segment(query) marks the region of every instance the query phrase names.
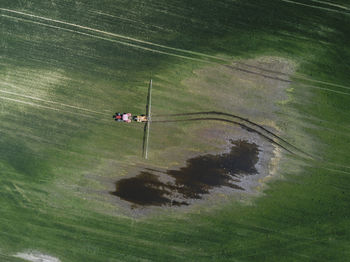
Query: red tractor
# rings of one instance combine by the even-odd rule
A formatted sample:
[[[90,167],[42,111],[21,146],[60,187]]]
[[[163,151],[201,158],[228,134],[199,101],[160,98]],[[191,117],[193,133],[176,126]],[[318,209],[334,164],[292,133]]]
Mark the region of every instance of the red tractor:
[[[143,114],[134,116],[132,118],[132,114],[130,113],[120,113],[118,112],[113,115],[114,120],[120,122],[125,122],[129,123],[133,121],[141,123],[144,122],[148,122],[148,120],[147,116]]]
[[[115,121],[121,122],[125,122],[129,123],[133,120],[131,120],[132,114],[130,113],[124,113],[122,114],[118,112],[117,113],[116,112],[114,116],[113,114],[113,119],[114,117]]]

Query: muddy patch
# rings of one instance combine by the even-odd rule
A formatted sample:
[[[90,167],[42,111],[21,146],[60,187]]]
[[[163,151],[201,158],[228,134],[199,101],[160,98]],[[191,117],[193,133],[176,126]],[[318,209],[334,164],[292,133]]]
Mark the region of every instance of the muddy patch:
[[[112,194],[132,204],[133,207],[144,206],[163,206],[161,205],[176,206],[189,205],[190,200],[201,199],[204,194],[209,194],[212,189],[225,186],[234,190],[245,190],[238,185],[243,176],[253,175],[257,173],[256,165],[258,161],[259,150],[257,144],[249,142],[245,140],[231,141],[232,145],[230,152],[217,155],[209,154],[192,158],[186,161],[187,165],[177,170],[169,170],[165,172],[161,172],[150,169],[146,169],[142,171],[136,177],[121,179],[116,184],[116,189]]]

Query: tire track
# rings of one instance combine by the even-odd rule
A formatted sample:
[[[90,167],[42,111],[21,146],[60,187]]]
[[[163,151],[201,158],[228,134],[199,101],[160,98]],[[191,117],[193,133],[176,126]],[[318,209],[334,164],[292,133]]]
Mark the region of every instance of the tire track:
[[[297,73],[295,74],[290,74],[277,71],[263,68],[263,67],[256,66],[241,62],[234,62],[234,64],[239,65],[240,65],[251,68],[260,70],[261,71],[268,73],[278,74],[289,78],[293,78],[297,80],[303,80],[315,83],[327,85],[344,89],[346,89],[350,90],[350,87],[325,81],[318,80],[309,78]],[[249,71],[246,69],[237,67],[240,69],[243,69],[240,71],[247,70],[244,72],[257,74],[259,72]],[[231,65],[233,68],[231,69],[236,69],[236,67]],[[292,80],[289,82],[293,83],[296,82]]]
[[[82,29],[90,30],[92,31],[126,39],[141,43],[147,44],[158,47],[164,48],[175,51],[186,53],[203,57],[211,58],[225,62],[231,62],[231,60],[198,52],[182,49],[175,48],[150,42],[124,36],[92,28],[57,20],[46,18],[8,9],[0,8],[0,10],[6,11],[39,18],[44,20],[51,21],[68,25],[75,26]],[[115,40],[94,35],[75,30],[70,29],[47,24],[35,21],[12,16],[2,15],[3,17],[13,18],[27,22],[53,28],[67,31],[99,39],[104,40],[110,41],[124,45],[153,52],[190,60],[207,63],[214,63],[214,62],[197,58],[190,57],[153,49],[129,43]],[[272,70],[265,69],[257,66],[253,66],[242,62],[236,62],[236,64],[240,64],[249,67],[258,69],[262,71],[278,74],[291,77],[291,75],[284,73]],[[315,80],[308,78],[299,76],[297,78],[310,81],[338,87],[348,89],[350,89],[350,87],[348,87],[328,82]],[[269,77],[260,73],[252,71],[247,70],[242,68],[232,66],[232,70],[233,69],[241,71],[248,73],[257,74],[262,76]],[[272,78],[272,79],[284,81],[289,81],[284,79]]]
[[[290,74],[281,72],[269,69],[265,69],[265,68],[253,65],[248,64],[243,62],[234,62],[234,64],[239,65],[240,65],[256,69],[260,70],[265,72],[278,74],[284,76],[290,77],[292,75]]]
[[[219,118],[191,118],[190,119],[186,119],[166,120],[152,120],[152,123],[165,123],[182,122],[201,121],[219,121],[237,125],[246,130],[249,132],[252,132],[257,134],[264,138],[273,144],[274,144],[285,150],[293,155],[298,156],[297,154],[287,148],[261,132],[247,126],[241,123],[236,121]]]
[[[244,72],[250,74],[257,75],[266,78],[291,84],[293,83],[298,85],[301,87],[305,87],[309,88],[322,90],[338,94],[350,96],[350,93],[335,90],[327,88],[319,87],[320,86],[311,85],[300,83],[294,81],[281,78],[272,76],[257,72],[237,67],[229,65],[222,65],[222,66],[238,71]],[[296,76],[298,77],[292,76],[295,78],[301,80],[306,80],[316,82],[327,85],[329,85],[345,89],[349,89],[350,91],[350,87],[339,85],[321,81],[315,80],[311,80],[307,78],[301,77]]]
[[[317,168],[321,168],[329,171],[341,173],[345,174],[350,175],[350,172],[345,171],[337,169],[329,168],[320,166]]]
[[[261,76],[267,78],[279,81],[288,83],[292,83],[292,81],[290,80],[285,79],[278,77],[276,77],[261,73],[253,71],[246,69],[245,69],[231,65],[222,65],[225,67],[239,71],[252,74]]]
[[[210,58],[224,62],[233,62],[227,59],[198,52],[183,49],[175,48],[159,44],[130,37],[96,29],[67,22],[26,13],[4,8],[0,8],[0,10],[43,20],[75,27],[81,29],[99,33],[139,43],[146,44],[154,47],[158,47],[170,50],[203,57]],[[99,39],[112,42],[130,47],[161,54],[199,62],[221,65],[220,63],[198,58],[191,57],[154,49],[152,48],[108,38],[66,28],[43,23],[35,21],[2,14],[1,16],[21,20],[27,22],[57,29],[66,31]],[[258,75],[275,80],[293,84],[293,81],[284,79],[283,78],[270,76],[262,73],[256,72],[239,67],[226,65],[226,67],[236,70],[256,75]],[[294,78],[337,87],[350,90],[350,87],[323,81],[315,80],[300,76],[293,76]],[[319,87],[318,86],[299,84],[302,86],[326,91],[343,95],[350,95],[349,93],[338,91],[332,89]],[[287,76],[288,74],[271,70],[264,69],[256,66],[249,65],[239,62],[243,65],[261,70],[267,72],[273,72],[282,75]],[[288,0],[280,0],[283,1],[290,1]]]
[[[312,79],[298,75],[294,75],[296,76],[289,76],[295,78],[299,80],[304,80],[316,83],[327,85],[335,87],[337,87],[345,89],[350,90],[350,87],[338,84],[328,82],[319,80]]]
[[[158,44],[153,42],[142,40],[135,38],[123,35],[97,29],[85,26],[80,25],[59,20],[49,18],[41,16],[31,14],[19,11],[4,8],[0,8],[1,11],[3,11],[11,13],[18,14],[29,17],[38,19],[63,25],[66,25],[85,30],[106,35],[126,40],[147,45],[161,48],[174,51],[181,52],[187,54],[210,58],[217,60],[226,61],[228,60],[226,59],[194,51],[166,46],[167,45]]]
[[[39,22],[22,18],[15,17],[1,14],[1,16],[26,22],[43,26],[60,30],[78,34],[94,38],[111,42],[134,48],[161,54],[175,57],[194,61],[199,62],[211,64],[217,64],[217,63],[207,60],[197,58],[189,57],[172,53],[167,52],[138,45],[127,42],[125,42],[118,40],[112,39],[105,37],[95,35],[79,31],[62,27],[52,25]]]
[[[305,87],[313,89],[317,89],[327,91],[338,94],[350,96],[350,93],[339,91],[327,88],[320,87],[312,85],[309,85],[297,83],[299,85],[302,87]],[[296,82],[291,82],[294,83]]]
[[[3,93],[12,95],[16,96],[30,99],[43,102],[57,105],[65,107],[68,107],[74,109],[82,110],[87,112],[99,114],[103,114],[104,115],[105,113],[100,112],[84,108],[70,105],[58,102],[47,100],[46,100],[39,98],[31,96],[19,94],[14,92],[2,90],[0,88],[0,93]]]
[[[97,119],[96,117],[89,115],[81,113],[64,110],[57,108],[46,106],[34,103],[16,99],[0,96],[0,99],[9,101],[13,102],[27,105],[36,107],[50,110],[58,112],[66,113],[67,114],[76,115],[82,117],[93,119],[96,121],[99,121],[110,122],[110,121],[103,119]]]
[[[305,152],[292,144],[281,137],[272,132],[261,125],[257,124],[254,122],[249,120],[249,119],[236,115],[222,112],[214,111],[206,111],[202,112],[198,112],[188,113],[176,114],[160,115],[156,115],[153,117],[162,116],[185,116],[204,115],[209,115],[213,114],[214,115],[218,115],[230,117],[238,119],[254,126],[262,130],[282,142],[291,147],[299,152],[304,154],[307,156],[312,158],[312,157],[309,153]]]
[[[11,13],[18,14],[46,21],[70,26],[81,29],[114,37],[130,41],[135,43],[126,42],[95,35],[75,30],[39,22],[18,17],[1,14],[1,16],[9,18],[16,19],[27,22],[52,28],[70,32],[98,39],[112,42],[134,48],[152,52],[184,59],[211,64],[223,65],[217,61],[232,63],[232,61],[228,59],[194,51],[183,49],[175,48],[167,46],[126,36],[97,29],[63,21],[48,18],[14,10],[4,8],[0,8],[0,10]],[[256,72],[239,67],[226,65],[228,67],[232,69],[261,76],[272,79],[289,83],[292,83],[293,81],[277,77],[273,77],[262,73]],[[295,78],[323,84],[333,86],[350,90],[350,87],[345,86],[323,81],[315,80],[309,78],[298,76],[297,77],[293,76]],[[235,63],[249,67],[258,69],[262,71],[275,73],[286,76],[291,76],[284,73],[266,69],[250,65],[241,62]],[[143,44],[168,50],[179,52],[186,54],[198,56],[197,58],[189,56],[168,52],[135,44],[136,43]],[[349,95],[350,94],[325,88],[322,88],[314,86],[305,85],[303,86],[315,88],[340,94]],[[216,60],[216,62],[203,59],[203,57]]]
[[[280,0],[280,1],[292,4],[304,6],[308,7],[325,11],[332,12],[348,16],[350,15],[350,13],[337,10],[329,8],[319,6],[315,5],[307,4],[299,2],[288,0]]]
[[[120,16],[113,15],[108,13],[105,13],[101,11],[95,10],[89,10],[90,13],[93,13],[102,16],[113,18],[115,18],[119,20],[128,22],[138,26],[138,27],[142,28],[146,28],[146,30],[149,30],[148,27],[164,31],[171,32],[171,30],[163,27],[151,24],[147,24],[142,22],[143,21],[128,18]]]
[[[350,166],[340,165],[342,164],[336,164],[331,162],[327,162],[327,163],[332,165],[335,166],[345,168],[350,169]]]
[[[350,95],[350,93],[335,90],[327,88],[320,87],[318,86],[305,84],[296,82],[292,80],[284,79],[279,77],[267,75],[267,74],[257,72],[230,65],[221,65],[223,66],[234,70],[256,75],[266,78],[291,84],[293,83],[303,87],[318,89],[335,93],[345,95]],[[350,87],[345,86],[331,83],[323,81],[317,80],[313,80],[305,77],[299,76],[295,76],[277,72],[274,73],[280,73],[281,75],[285,75],[291,77],[292,77],[298,80],[304,80],[327,85],[336,87],[344,89],[350,90]],[[259,70],[268,72],[271,70],[264,70],[260,68],[259,69]]]
[[[349,8],[345,6],[339,5],[341,4],[336,4],[331,2],[318,0],[309,0],[312,2],[319,3],[335,7],[348,11],[350,11],[350,8]]]
[[[99,33],[123,39],[152,46],[158,47],[170,50],[184,53],[213,59],[218,60],[225,62],[231,62],[231,60],[207,54],[189,50],[177,48],[159,44],[153,42],[141,40],[136,38],[130,37],[123,35],[109,32],[89,27],[63,21],[35,15],[9,9],[4,8],[0,8],[0,10],[23,15],[30,17],[41,19],[47,21],[72,26],[77,28]],[[148,51],[157,52],[164,54],[175,56],[180,58],[189,59],[197,61],[209,63],[214,63],[207,60],[179,55],[159,50],[156,50],[141,46],[138,46],[134,44],[128,43],[130,46],[143,49]],[[83,32],[65,28],[50,25],[30,20],[25,19],[26,21],[35,22],[38,24],[52,27],[57,29],[66,30],[77,33],[84,34]],[[276,73],[287,76],[291,76],[284,73],[266,69],[259,67],[253,66],[240,62],[236,64],[241,64],[249,67],[256,68],[263,71]],[[231,68],[237,70],[243,71],[243,72],[259,74],[259,73],[232,66]],[[302,78],[310,81],[321,82],[330,85],[334,85],[340,87],[344,87],[327,82],[319,81],[306,78]],[[291,82],[292,81],[276,78],[272,78],[281,81]],[[118,43],[123,44],[127,44],[127,42],[115,41]],[[93,37],[98,37],[98,36],[85,33],[87,35]],[[108,38],[99,38],[106,40],[113,40]],[[262,75],[268,77],[270,76],[264,75]]]

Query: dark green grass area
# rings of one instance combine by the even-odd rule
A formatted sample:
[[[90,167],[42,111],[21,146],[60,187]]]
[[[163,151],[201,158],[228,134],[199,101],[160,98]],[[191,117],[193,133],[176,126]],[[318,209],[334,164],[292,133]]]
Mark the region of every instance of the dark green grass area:
[[[307,6],[280,1],[182,1],[5,1],[0,7],[75,24],[175,48],[175,50],[58,23],[1,10],[0,49],[0,90],[17,94],[0,93],[6,100],[0,98],[0,261],[22,261],[10,256],[15,253],[34,250],[57,257],[62,261],[220,261],[346,261],[350,259],[350,206],[349,202],[350,168],[350,124],[349,119],[350,91],[350,14],[348,1],[336,1],[345,8],[314,1],[300,0],[292,1],[312,6]],[[220,56],[225,59],[252,58],[260,55],[279,56],[290,59],[299,65],[293,80],[292,101],[281,109],[281,126],[285,138],[306,150],[314,152],[315,159],[301,163],[290,157],[283,162],[279,172],[284,179],[270,183],[263,196],[252,201],[251,205],[226,202],[215,207],[197,207],[190,212],[175,211],[138,220],[122,216],[102,215],[118,206],[83,199],[88,193],[81,193],[82,185],[97,186],[83,175],[99,174],[101,163],[116,160],[127,165],[141,155],[143,127],[135,125],[119,126],[112,122],[112,113],[121,110],[135,113],[144,112],[148,81],[151,76],[154,80],[153,100],[155,113],[166,113],[213,110],[209,94],[193,96],[180,82],[192,76],[194,70],[222,60],[205,56],[194,52]],[[151,150],[158,152],[176,146],[188,146],[196,140],[187,133],[193,129],[189,126],[153,127]],[[137,45],[137,48],[112,42],[116,40]],[[92,34],[88,36],[68,30]],[[193,57],[207,62],[192,61]],[[54,28],[32,22],[59,27]],[[141,48],[151,48],[154,52]]]

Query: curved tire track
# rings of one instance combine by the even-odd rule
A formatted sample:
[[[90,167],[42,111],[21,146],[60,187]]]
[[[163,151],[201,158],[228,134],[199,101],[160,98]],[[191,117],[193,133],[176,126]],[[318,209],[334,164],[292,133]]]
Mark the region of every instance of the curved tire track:
[[[181,122],[200,121],[220,121],[237,125],[246,130],[249,132],[252,132],[257,134],[264,138],[270,142],[282,148],[288,152],[294,155],[298,155],[297,154],[287,148],[274,140],[261,132],[256,130],[241,123],[236,121],[219,118],[192,118],[188,119],[184,119],[166,120],[152,120],[152,123],[164,123]]]
[[[282,142],[301,153],[302,153],[312,158],[312,156],[308,153],[300,149],[294,145],[262,126],[246,118],[237,115],[216,111],[205,111],[203,112],[184,113],[178,114],[158,115],[157,115],[153,117],[160,116],[184,116],[205,115],[210,115],[210,114],[230,117],[238,119],[246,123],[253,125],[253,126],[258,128]],[[258,131],[243,124],[242,125],[244,126],[240,126],[246,129],[247,128],[254,130],[258,132]]]

